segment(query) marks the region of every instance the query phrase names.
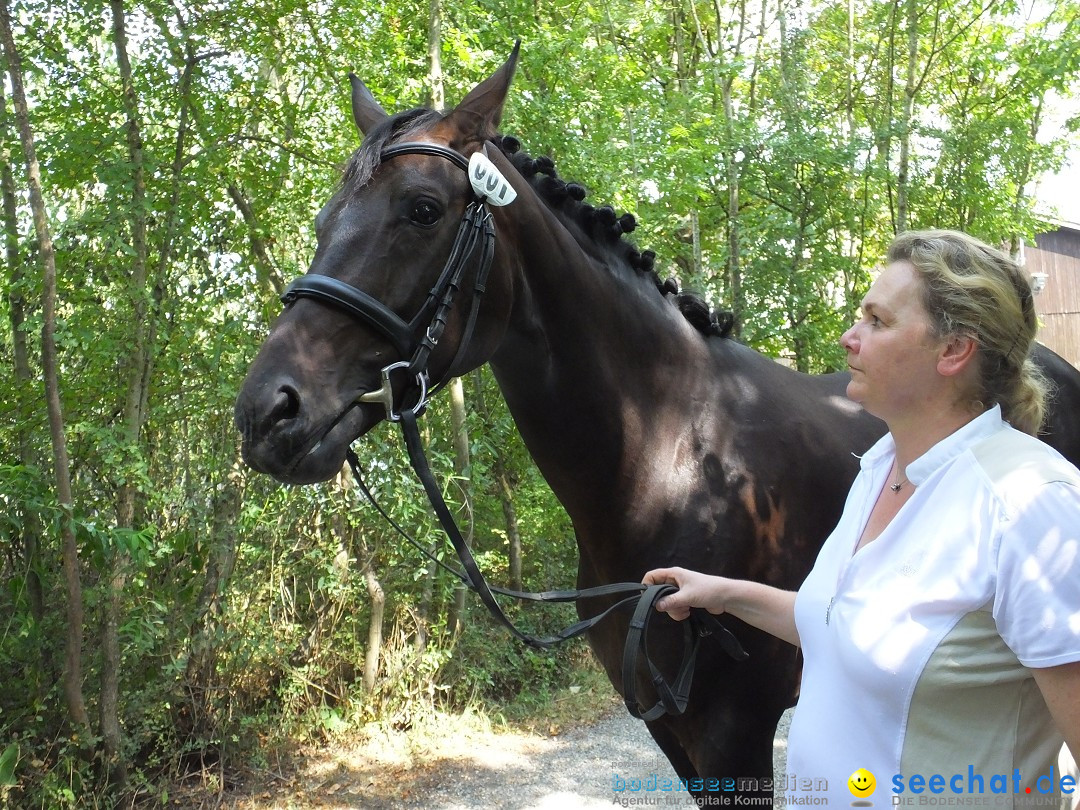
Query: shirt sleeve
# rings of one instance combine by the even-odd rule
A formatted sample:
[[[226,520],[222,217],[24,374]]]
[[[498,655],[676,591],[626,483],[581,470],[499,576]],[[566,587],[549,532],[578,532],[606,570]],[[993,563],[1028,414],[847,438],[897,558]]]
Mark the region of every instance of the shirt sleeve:
[[[1022,664],[1035,669],[1080,661],[1080,488],[1071,482],[1050,481],[1020,503],[1014,501],[1011,518],[1007,520],[1000,540],[993,612],[1000,634]]]

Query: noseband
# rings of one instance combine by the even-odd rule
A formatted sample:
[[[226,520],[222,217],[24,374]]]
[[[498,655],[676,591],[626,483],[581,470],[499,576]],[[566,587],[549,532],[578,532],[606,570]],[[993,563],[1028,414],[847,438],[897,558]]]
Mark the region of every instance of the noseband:
[[[684,655],[677,675],[670,685],[645,650],[648,624],[656,600],[675,590],[672,586],[617,583],[579,590],[526,593],[489,586],[460,531],[427,462],[416,421],[433,393],[451,378],[470,341],[494,252],[495,228],[486,204],[501,205],[512,203],[517,194],[481,151],[469,158],[443,145],[425,142],[406,142],[385,148],[380,160],[411,154],[443,157],[468,173],[473,192],[444,268],[419,312],[408,323],[379,300],[345,282],[327,276],[307,274],[293,281],[280,299],[287,305],[300,298],[309,298],[351,314],[390,341],[401,359],[382,368],[380,389],[362,394],[355,402],[382,403],[388,420],[401,423],[410,461],[443,528],[455,548],[464,571],[451,570],[399,526],[377,503],[363,480],[355,453],[349,447],[346,456],[362,491],[384,518],[423,554],[475,591],[492,615],[518,639],[534,648],[548,648],[581,634],[618,609],[636,605],[624,649],[623,672],[624,701],[632,715],[650,721],[666,714],[680,715],[687,706],[699,638],[714,634],[725,651],[738,661],[748,656],[732,633],[705,611],[694,611],[691,620],[683,623]],[[569,602],[592,597],[622,597],[603,612],[568,627],[554,636],[540,637],[521,632],[507,617],[492,592],[519,599],[543,602]],[[472,305],[454,358],[439,384],[431,388],[427,361],[442,335],[469,262],[477,257]],[[635,685],[639,656],[645,658],[659,702],[643,711],[637,699]],[[391,375],[400,369],[415,381],[416,403],[411,407],[395,406]]]
[[[422,413],[431,395],[451,378],[470,341],[494,252],[495,232],[492,216],[485,205],[489,201],[498,206],[513,200],[513,191],[479,151],[471,162],[457,151],[439,144],[424,142],[405,142],[388,147],[381,154],[382,162],[403,155],[425,155],[445,158],[469,174],[473,189],[473,197],[465,211],[447,261],[419,312],[408,322],[387,306],[367,293],[345,282],[328,276],[308,274],[294,280],[280,298],[286,305],[300,298],[310,298],[344,311],[360,320],[389,340],[400,358],[381,370],[382,384],[379,389],[362,394],[356,401],[383,404],[388,421],[400,421],[401,409],[395,406],[391,374],[403,370],[418,394],[411,409],[418,415]],[[428,366],[430,355],[439,343],[469,262],[476,255],[476,268],[472,306],[455,356],[442,380],[431,388]]]

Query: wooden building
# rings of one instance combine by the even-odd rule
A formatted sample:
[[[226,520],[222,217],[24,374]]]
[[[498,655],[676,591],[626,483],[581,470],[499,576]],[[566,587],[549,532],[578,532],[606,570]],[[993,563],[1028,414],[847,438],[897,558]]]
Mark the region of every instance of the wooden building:
[[[1036,309],[1041,321],[1038,340],[1080,368],[1080,223],[1061,223],[1056,229],[1036,236],[1035,243],[1023,245],[1020,258],[1032,280]]]

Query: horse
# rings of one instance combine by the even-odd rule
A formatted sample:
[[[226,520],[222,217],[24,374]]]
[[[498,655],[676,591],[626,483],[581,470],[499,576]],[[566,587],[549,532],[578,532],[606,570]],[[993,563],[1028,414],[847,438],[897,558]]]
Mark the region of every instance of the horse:
[[[447,112],[419,108],[389,115],[362,81],[351,74],[353,119],[364,139],[316,220],[317,248],[308,272],[284,296],[286,304],[249,369],[234,408],[246,463],[284,482],[307,485],[338,474],[350,444],[385,419],[412,413],[439,384],[488,362],[529,452],[572,521],[579,553],[578,588],[640,579],[652,567],[679,565],[796,590],[838,518],[862,453],[883,434],[884,425],[845,397],[846,373],[808,376],[739,344],[703,300],[656,276],[654,256],[628,240],[634,218],[587,204],[583,187],[560,179],[550,158],[533,159],[498,129],[519,52],[517,45],[507,61]],[[704,639],[685,713],[648,720],[648,731],[698,801],[716,789],[759,799],[773,795],[772,748],[777,720],[798,696],[799,662],[795,648],[725,616],[750,656],[740,663]],[[1080,373],[1041,348],[1038,357],[1059,382],[1059,403],[1049,422],[1050,441],[1080,459]],[[616,690],[626,693],[620,666],[629,619],[619,613],[588,631],[588,641]],[[663,669],[679,662],[684,638],[676,624],[663,616],[648,642]],[[651,693],[651,679],[643,669],[633,675],[638,694]],[[593,615],[604,600],[592,599],[577,606],[581,616]]]

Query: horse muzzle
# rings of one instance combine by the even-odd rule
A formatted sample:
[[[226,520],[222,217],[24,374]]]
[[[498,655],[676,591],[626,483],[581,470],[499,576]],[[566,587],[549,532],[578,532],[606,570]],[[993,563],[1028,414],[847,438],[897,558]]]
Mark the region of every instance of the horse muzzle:
[[[257,471],[270,475],[283,483],[301,485],[329,480],[341,470],[349,444],[375,425],[383,417],[379,406],[360,406],[356,401],[343,403],[335,411],[319,408],[313,395],[303,397],[298,388],[285,380],[268,384],[246,384],[237,399],[233,418],[242,438],[241,454],[245,463]]]

